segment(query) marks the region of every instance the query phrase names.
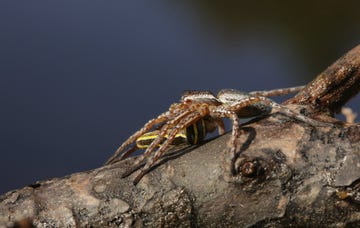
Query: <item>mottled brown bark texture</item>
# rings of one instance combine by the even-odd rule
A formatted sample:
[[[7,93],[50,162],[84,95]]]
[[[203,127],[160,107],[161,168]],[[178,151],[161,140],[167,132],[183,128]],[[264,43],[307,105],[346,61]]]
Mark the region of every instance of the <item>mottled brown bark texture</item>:
[[[132,183],[132,178],[136,173],[126,178],[121,178],[122,173],[132,164],[134,157],[114,164],[60,178],[37,182],[33,185],[9,192],[0,197],[0,226],[37,227],[186,227],[293,227],[313,226],[356,227],[360,226],[360,126],[335,120],[332,115],[359,91],[360,68],[360,46],[357,46],[323,72],[303,90],[293,98],[284,103],[290,108],[319,120],[330,122],[330,126],[311,126],[276,112],[242,127],[236,164],[237,176],[230,175],[227,162],[229,133],[196,147],[176,150],[170,154],[167,160],[147,174],[135,187]]]

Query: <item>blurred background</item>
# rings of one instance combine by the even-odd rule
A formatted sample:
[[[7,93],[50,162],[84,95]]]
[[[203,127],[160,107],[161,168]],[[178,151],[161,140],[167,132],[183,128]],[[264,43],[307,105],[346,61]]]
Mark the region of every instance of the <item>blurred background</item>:
[[[253,3],[249,1],[147,1],[143,0],[133,1],[0,1],[0,194],[47,178],[58,177],[81,171],[97,168],[109,157],[126,138],[151,118],[166,110],[171,103],[178,101],[183,91],[191,89],[217,91],[224,88],[232,88],[246,91],[272,89],[306,84],[347,51],[360,43],[360,19],[358,15],[359,1],[303,1],[296,3],[286,1]],[[358,112],[360,99],[355,98],[348,105]]]

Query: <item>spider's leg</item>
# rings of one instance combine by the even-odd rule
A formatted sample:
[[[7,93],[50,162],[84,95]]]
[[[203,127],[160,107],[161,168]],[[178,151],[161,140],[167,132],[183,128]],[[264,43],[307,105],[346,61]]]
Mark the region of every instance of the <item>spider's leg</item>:
[[[261,115],[265,115],[270,113],[272,109],[277,109],[279,112],[296,119],[309,124],[313,126],[329,126],[328,124],[318,121],[297,113],[284,106],[281,105],[264,96],[253,96],[248,94],[233,90],[221,90],[218,96],[220,100],[224,103],[224,105],[230,106],[232,110],[236,111],[239,117],[255,117]]]
[[[233,123],[232,130],[231,140],[230,143],[231,143],[230,148],[231,146],[230,153],[230,170],[233,175],[237,174],[236,173],[235,168],[235,164],[237,148],[237,140],[240,134],[239,129],[239,119],[236,113],[232,112],[233,113],[229,113],[229,117],[231,118]]]
[[[198,130],[202,130],[202,139],[205,139],[206,135],[213,132],[217,129],[218,129],[219,136],[225,133],[225,128],[223,120],[220,118],[215,118],[212,116],[207,116],[203,118],[195,124],[193,125],[199,125],[200,123],[200,126],[197,126]],[[189,142],[189,136],[187,132],[188,142]],[[189,133],[194,135],[196,135],[193,133]],[[193,144],[194,143],[189,143],[191,144]]]
[[[184,118],[192,112],[189,110],[187,110],[181,113],[173,119],[167,122],[161,129],[157,138],[153,140],[143,154],[139,155],[132,166],[132,167],[136,167],[137,166],[141,163],[154,151],[156,147],[158,147],[165,138],[166,134],[168,134],[169,129],[170,129],[174,126]],[[128,170],[121,176],[124,177],[130,175],[133,171]],[[168,137],[165,141],[160,148],[168,141],[169,141],[169,135]],[[169,142],[171,143],[173,139]]]
[[[312,126],[322,126],[326,127],[331,125],[330,124],[313,119],[301,114],[294,111],[288,108],[287,107],[277,103],[268,98],[264,97],[257,97],[259,98],[263,101],[270,105],[272,108],[276,109],[281,113],[285,114],[285,115],[293,118],[308,124]]]
[[[249,92],[250,95],[255,96],[262,96],[266,97],[277,96],[286,95],[292,93],[298,92],[304,88],[306,86],[296,86],[298,87],[293,87],[277,89],[265,91],[255,91]]]
[[[237,157],[237,146],[238,142],[237,141],[240,134],[240,128],[239,126],[240,122],[238,114],[240,112],[245,108],[255,104],[262,101],[262,97],[247,96],[243,96],[242,99],[238,99],[234,96],[235,97],[230,97],[231,101],[210,111],[211,115],[215,118],[224,118],[224,117],[232,119],[232,133],[230,141],[230,155],[229,160],[230,170],[233,175],[237,174],[236,173],[235,166],[235,161]]]
[[[216,123],[218,127],[218,131],[219,135],[223,135],[225,132],[225,128],[223,120],[220,118],[214,118],[214,120]]]
[[[140,130],[136,132],[127,139],[116,151],[107,161],[105,164],[106,165],[113,163],[116,157],[127,147],[131,144],[139,137],[148,131],[155,125],[163,122],[167,120],[168,120],[170,112],[166,112],[161,114],[157,117],[148,121]],[[121,160],[126,157],[125,156],[124,154],[122,155],[121,155],[119,160]]]
[[[180,110],[186,109],[186,105],[182,103],[175,103],[170,106],[169,111],[166,112],[161,114],[157,117],[147,122],[140,130],[136,132],[125,141],[117,150],[108,160],[105,164],[105,165],[113,163],[116,157],[127,147],[131,144],[136,141],[137,137],[138,138],[147,132],[154,126],[158,124],[162,123],[168,120],[173,115],[174,115],[178,114],[179,110],[182,111]],[[127,156],[128,156],[128,154],[126,155],[121,155],[119,159],[117,160],[121,160]]]
[[[140,149],[135,145],[134,146],[130,148],[121,154],[121,155],[118,160],[122,160],[126,158],[136,151],[136,150]]]
[[[163,155],[166,151],[175,137],[178,132],[192,124],[195,123],[202,118],[201,114],[197,112],[193,112],[188,115],[183,117],[181,121],[175,126],[172,129],[168,135],[168,137],[165,141],[155,153],[146,163],[144,167],[140,170],[140,173],[134,178],[133,182],[135,186],[141,179],[153,166]]]
[[[240,126],[239,128],[240,121],[238,116],[235,111],[223,109],[225,108],[222,107],[217,108],[219,109],[213,110],[212,115],[219,118],[223,117],[230,118],[232,121],[232,131],[231,138],[229,142],[230,149],[229,160],[230,170],[233,175],[237,174],[236,173],[235,168],[235,164],[237,148],[238,141],[237,140],[240,134]]]

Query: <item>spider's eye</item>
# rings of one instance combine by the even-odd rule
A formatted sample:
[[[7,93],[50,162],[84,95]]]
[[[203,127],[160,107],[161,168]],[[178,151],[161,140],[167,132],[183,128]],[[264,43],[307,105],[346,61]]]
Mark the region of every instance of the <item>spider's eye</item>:
[[[186,128],[186,134],[187,140],[189,144],[194,145],[201,143],[204,139],[206,135],[206,130],[205,121],[202,119],[191,125]]]

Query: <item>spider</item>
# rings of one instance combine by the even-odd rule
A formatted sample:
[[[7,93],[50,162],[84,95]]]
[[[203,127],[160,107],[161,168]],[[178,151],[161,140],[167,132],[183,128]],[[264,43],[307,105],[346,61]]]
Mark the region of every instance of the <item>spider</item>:
[[[137,157],[131,169],[125,172],[121,177],[126,177],[138,169],[141,168],[139,173],[132,182],[136,185],[147,172],[153,167],[159,163],[159,159],[162,158],[166,151],[174,141],[179,138],[181,134],[185,134],[185,138],[189,144],[198,144],[205,138],[206,134],[212,132],[218,127],[219,134],[224,134],[225,130],[222,118],[230,118],[232,121],[232,132],[230,140],[230,168],[232,175],[236,174],[234,163],[236,158],[237,139],[240,134],[240,118],[247,118],[256,117],[269,114],[274,109],[283,114],[307,123],[313,126],[323,125],[324,124],[295,112],[282,105],[278,104],[267,97],[287,94],[300,91],[304,86],[300,86],[290,88],[278,89],[267,91],[255,91],[248,93],[230,89],[223,89],[215,96],[209,91],[185,91],[181,98],[180,102],[172,104],[168,110],[157,117],[147,122],[143,127],[128,138],[117,150],[114,154],[105,164],[110,164],[123,159],[129,155],[135,150],[142,147],[138,145],[125,152],[123,151],[135,142],[140,142],[150,134],[150,141],[144,145],[146,149],[143,154]],[[144,160],[146,159],[144,167],[141,167]],[[150,131],[155,127],[157,127],[155,131]],[[119,159],[116,158],[120,155]]]

